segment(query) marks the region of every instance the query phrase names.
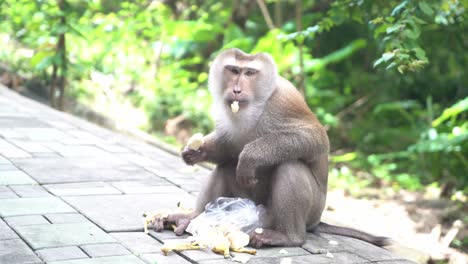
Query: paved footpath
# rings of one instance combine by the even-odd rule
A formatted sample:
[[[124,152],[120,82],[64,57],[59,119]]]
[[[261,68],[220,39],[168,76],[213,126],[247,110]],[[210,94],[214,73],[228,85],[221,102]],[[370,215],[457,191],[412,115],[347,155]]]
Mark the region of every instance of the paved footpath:
[[[0,264],[40,263],[61,264],[101,264],[226,263],[235,263],[214,253],[201,251],[188,251],[163,257],[160,250],[163,240],[181,239],[169,231],[145,234],[142,227],[142,213],[162,208],[175,208],[178,201],[187,206],[193,206],[197,192],[210,171],[199,167],[188,167],[177,157],[142,141],[107,130],[75,117],[55,110],[17,94],[0,85]],[[303,247],[287,248],[287,254],[280,254],[278,248],[261,249],[248,263],[286,263],[289,257],[293,263],[412,263],[401,258],[388,251],[354,239],[328,235],[316,236],[308,233],[307,243]],[[328,257],[319,249],[327,249],[334,257]],[[338,245],[329,244],[329,240],[337,241]]]

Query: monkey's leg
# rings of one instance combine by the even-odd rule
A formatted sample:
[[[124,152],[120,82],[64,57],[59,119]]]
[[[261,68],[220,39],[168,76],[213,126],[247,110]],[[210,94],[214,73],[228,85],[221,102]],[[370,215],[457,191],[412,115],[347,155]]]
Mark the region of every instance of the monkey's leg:
[[[255,247],[262,247],[263,245],[276,246],[299,246],[304,243],[306,235],[306,226],[314,222],[318,223],[325,204],[325,193],[321,191],[315,178],[309,167],[299,161],[290,161],[280,164],[273,173],[270,196],[266,206],[270,226],[266,226],[262,233],[253,233],[251,239],[251,245]]]
[[[196,217],[204,211],[207,204],[219,197],[232,197],[234,189],[237,184],[235,180],[236,164],[228,164],[218,165],[212,173],[197,198],[196,207],[194,212],[190,214],[176,214],[170,215],[162,221],[157,222],[155,230],[160,231],[166,226],[172,224],[176,225],[174,232],[178,235],[182,235],[190,223],[192,219]]]

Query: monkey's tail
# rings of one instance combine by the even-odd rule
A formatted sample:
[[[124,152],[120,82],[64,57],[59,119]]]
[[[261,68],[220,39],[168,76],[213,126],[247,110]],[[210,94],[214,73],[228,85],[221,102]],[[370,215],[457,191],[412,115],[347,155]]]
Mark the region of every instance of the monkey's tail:
[[[320,223],[309,231],[316,233],[324,233],[328,234],[339,235],[355,238],[372,244],[381,247],[393,244],[393,242],[391,238],[380,236],[376,236],[357,230],[350,228],[337,226],[324,223],[320,221]]]

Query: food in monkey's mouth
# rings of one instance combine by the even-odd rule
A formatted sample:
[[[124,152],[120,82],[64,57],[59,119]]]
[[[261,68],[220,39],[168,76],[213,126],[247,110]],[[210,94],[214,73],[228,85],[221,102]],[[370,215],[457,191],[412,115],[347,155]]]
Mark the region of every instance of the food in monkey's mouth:
[[[237,113],[239,110],[239,102],[237,101],[233,101],[231,105],[231,110],[233,113]]]
[[[187,147],[192,150],[198,150],[204,143],[203,134],[199,133],[195,133],[197,134],[192,135],[192,137],[188,140]]]

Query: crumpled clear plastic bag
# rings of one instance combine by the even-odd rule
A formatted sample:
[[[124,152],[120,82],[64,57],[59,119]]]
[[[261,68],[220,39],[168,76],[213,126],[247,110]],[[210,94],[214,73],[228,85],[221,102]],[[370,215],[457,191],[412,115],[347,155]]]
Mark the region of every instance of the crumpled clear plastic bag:
[[[187,228],[186,231],[195,236],[207,227],[215,227],[221,225],[231,225],[248,234],[257,228],[262,226],[261,220],[265,210],[263,206],[256,206],[254,202],[248,199],[240,198],[233,198],[221,197],[205,206],[205,211],[195,218],[191,220],[191,222]]]

